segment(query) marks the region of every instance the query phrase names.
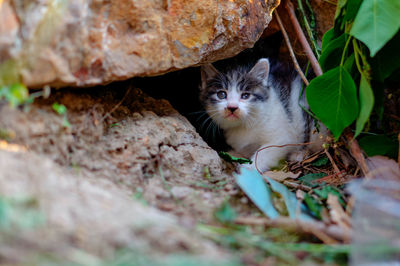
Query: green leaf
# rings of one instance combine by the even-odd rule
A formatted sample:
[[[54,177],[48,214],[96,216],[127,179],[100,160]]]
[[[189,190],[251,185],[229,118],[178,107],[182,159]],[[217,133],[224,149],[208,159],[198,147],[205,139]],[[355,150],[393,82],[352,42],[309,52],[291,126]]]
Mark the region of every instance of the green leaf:
[[[339,201],[342,205],[345,204],[345,203],[342,198],[342,196],[340,192],[337,188],[330,186],[325,186],[320,189],[316,189],[315,188],[314,193],[319,196],[321,200],[327,200],[329,194],[332,194],[337,196]]]
[[[370,50],[371,58],[396,34],[400,27],[400,21],[399,17],[400,11],[400,1],[396,0],[364,0],[354,21],[350,34],[363,42]]]
[[[373,78],[377,80],[382,82],[392,74],[395,70],[400,68],[400,54],[399,50],[400,44],[400,30],[374,57],[369,60],[372,67],[372,72]]]
[[[5,93],[5,97],[12,107],[15,107],[24,103],[28,100],[29,96],[29,94],[28,90],[26,86],[20,83],[16,83],[16,84],[11,85]]]
[[[332,28],[330,29],[323,35],[322,40],[321,50],[323,53],[329,43],[334,39],[334,29]]]
[[[236,181],[239,186],[253,202],[267,217],[272,218],[276,218],[280,216],[273,204],[271,197],[271,191],[261,175],[254,169],[250,170],[244,167],[241,167],[241,174],[235,174]]]
[[[356,126],[355,137],[359,135],[363,129],[365,124],[368,120],[372,111],[374,104],[374,95],[371,87],[364,75],[361,75],[359,91],[359,96],[360,110],[359,115],[356,122]]]
[[[52,109],[55,111],[60,115],[66,114],[67,110],[67,108],[62,104],[58,104],[56,101],[54,104],[53,102]]]
[[[311,174],[307,174],[299,178],[299,180],[303,182],[306,185],[312,187],[316,187],[320,184],[314,181],[321,178],[325,177],[327,175],[324,173],[309,173]]]
[[[322,157],[320,158],[311,164],[314,166],[318,166],[317,167],[321,166],[325,166],[328,162],[329,161],[328,157]]]
[[[214,214],[218,221],[222,223],[230,223],[234,221],[237,216],[237,214],[236,212],[230,205],[226,200],[215,212]]]
[[[345,11],[344,20],[348,22],[352,22],[356,16],[360,7],[362,0],[349,0],[347,3]]]
[[[355,55],[356,54],[352,53],[345,59],[343,66],[353,78],[355,80],[359,75],[355,61]]]
[[[252,162],[252,161],[248,159],[235,157],[226,152],[221,151],[220,153],[219,151],[219,156],[225,160],[229,162],[236,162],[240,164],[251,164]]]
[[[347,1],[348,0],[338,0],[337,2],[337,6],[334,19],[336,20],[339,16],[340,15],[343,8],[346,5]]]
[[[309,209],[313,215],[319,219],[321,219],[321,215],[320,213],[323,207],[314,197],[308,194],[305,194],[304,198],[304,202]]]
[[[344,47],[345,47],[346,41],[349,36],[347,34],[343,34],[333,40],[329,41],[329,43],[322,49],[322,53],[319,59],[319,62],[324,72],[325,72],[331,69],[340,65],[342,55]]]
[[[336,139],[338,139],[345,127],[349,125],[357,118],[359,109],[358,107],[357,90],[353,80],[349,73],[342,67],[337,67],[312,80],[306,90],[306,95],[310,108],[316,116],[318,118],[330,129]]]
[[[366,152],[368,156],[382,155],[386,155],[391,157],[394,158],[396,157],[398,152],[397,147],[398,149],[398,145],[397,141],[395,141],[384,135],[370,135],[372,136],[367,136],[360,138],[359,143],[362,149]]]

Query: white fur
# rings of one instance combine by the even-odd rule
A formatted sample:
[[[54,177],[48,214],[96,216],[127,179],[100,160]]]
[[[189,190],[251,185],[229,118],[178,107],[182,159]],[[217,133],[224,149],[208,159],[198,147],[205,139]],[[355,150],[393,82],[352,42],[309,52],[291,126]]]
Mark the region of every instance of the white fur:
[[[252,159],[253,163],[250,167],[255,167],[255,153],[259,148],[274,145],[280,145],[302,143],[304,139],[305,122],[301,108],[299,106],[299,96],[301,89],[301,82],[300,78],[296,78],[291,84],[292,88],[290,97],[289,106],[292,116],[290,119],[277,93],[274,89],[270,89],[268,99],[263,102],[251,102],[240,98],[241,93],[235,84],[231,84],[227,99],[219,102],[216,105],[205,107],[210,116],[224,131],[227,143],[237,152]],[[277,148],[273,147],[260,151],[257,157],[257,167],[262,171],[266,171],[277,165],[281,159],[285,159],[289,154],[292,159],[301,160],[304,155],[305,150],[300,146],[288,146]],[[230,112],[226,107],[230,105],[235,105],[239,108],[233,113],[239,118],[225,118]],[[322,139],[319,142],[313,145],[312,150],[321,149]],[[312,134],[311,141],[318,141],[318,134]],[[238,79],[231,77],[232,83]],[[267,60],[268,65],[267,70],[269,72],[269,64],[267,59],[260,59]],[[302,106],[307,104],[302,100]]]

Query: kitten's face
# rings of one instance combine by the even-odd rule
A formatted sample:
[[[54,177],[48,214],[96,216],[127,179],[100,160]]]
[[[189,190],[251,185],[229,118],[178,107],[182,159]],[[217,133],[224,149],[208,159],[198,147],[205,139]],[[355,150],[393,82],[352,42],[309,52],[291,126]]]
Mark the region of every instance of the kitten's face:
[[[267,82],[269,70],[269,63],[267,59],[261,59],[251,70],[247,72],[243,70],[236,70],[225,74],[219,73],[212,65],[202,66],[202,84],[201,99],[209,116],[220,126],[225,129],[243,125],[251,125],[251,122],[255,120],[260,103],[264,102],[268,98],[267,87]]]

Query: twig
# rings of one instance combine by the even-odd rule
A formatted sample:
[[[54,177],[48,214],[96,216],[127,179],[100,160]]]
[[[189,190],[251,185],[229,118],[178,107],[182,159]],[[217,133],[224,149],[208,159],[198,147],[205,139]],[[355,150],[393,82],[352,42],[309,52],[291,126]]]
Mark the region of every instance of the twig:
[[[309,142],[305,143],[290,144],[278,145],[271,145],[263,147],[257,150],[255,156],[255,165],[256,169],[261,175],[263,174],[259,169],[257,165],[257,163],[258,153],[263,150],[270,148],[280,148],[290,146],[301,146],[313,144],[315,142]]]
[[[122,99],[108,112],[100,119],[100,123],[102,123],[103,122],[105,118],[109,117],[125,100],[131,90],[131,87],[129,87]]]
[[[286,2],[285,7],[288,12],[288,14],[295,29],[297,35],[310,62],[315,74],[318,76],[322,75],[322,70],[311,48],[306,38],[296,17],[293,5],[290,0],[289,0],[287,1]]]
[[[291,187],[297,189],[303,190],[308,192],[312,190],[312,188],[308,186],[300,184],[293,182],[287,181],[285,181],[282,183],[288,187]]]
[[[281,217],[276,219],[261,218],[249,217],[239,217],[235,219],[235,223],[239,224],[248,225],[262,225],[272,227],[276,227],[283,228],[288,230],[297,231],[301,231],[305,233],[309,233],[313,234],[319,238],[326,243],[332,244],[338,242],[337,240],[344,242],[349,242],[350,236],[351,231],[344,230],[340,227],[335,225],[330,225],[328,226],[321,222],[317,221],[304,221]]]
[[[350,147],[350,152],[354,159],[356,160],[362,171],[364,176],[368,174],[369,170],[361,149],[356,139],[354,139],[354,135],[353,134],[350,130],[346,130],[344,134],[345,137]]]
[[[309,82],[305,76],[299,65],[295,55],[292,47],[290,43],[290,40],[285,28],[284,27],[277,10],[276,9],[274,13],[279,25],[279,26],[281,30],[287,46],[289,50],[289,53],[291,57],[294,64],[294,66],[296,70],[302,79],[304,83],[308,86],[309,84]]]
[[[328,149],[324,149],[324,151],[325,153],[332,165],[336,174],[339,175],[341,171],[340,171],[335,162],[330,154],[327,150]]]

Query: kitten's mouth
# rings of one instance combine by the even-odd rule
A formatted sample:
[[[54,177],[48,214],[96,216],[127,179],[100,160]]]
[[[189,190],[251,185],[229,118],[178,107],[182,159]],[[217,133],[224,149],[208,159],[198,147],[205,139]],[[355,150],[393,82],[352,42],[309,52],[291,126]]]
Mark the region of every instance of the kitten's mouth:
[[[229,114],[224,117],[228,120],[235,120],[239,119],[239,116],[233,113],[231,113]]]

